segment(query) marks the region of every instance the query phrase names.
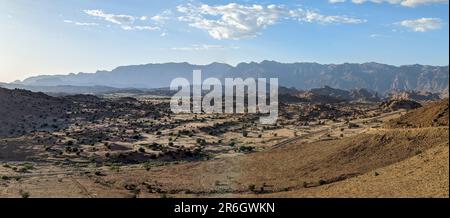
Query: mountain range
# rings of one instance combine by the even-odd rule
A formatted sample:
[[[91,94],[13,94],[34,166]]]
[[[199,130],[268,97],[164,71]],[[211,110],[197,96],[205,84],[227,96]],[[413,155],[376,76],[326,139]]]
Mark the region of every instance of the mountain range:
[[[347,90],[364,88],[382,94],[386,94],[393,91],[411,90],[438,93],[448,93],[449,87],[449,66],[410,65],[396,66],[371,62],[360,64],[349,63],[339,64],[297,63],[282,63],[274,61],[264,61],[260,62],[241,63],[235,66],[221,63],[213,63],[206,65],[195,65],[187,63],[171,63],[122,66],[110,71],[98,71],[94,73],[81,73],[65,75],[43,75],[28,78],[22,81],[16,81],[11,85],[34,86],[81,86],[85,87],[94,86],[99,86],[119,88],[155,88],[168,87],[173,78],[182,77],[192,81],[192,70],[202,70],[202,78],[215,77],[220,79],[241,77],[245,79],[249,77],[262,78],[279,78],[279,85],[286,87],[291,87],[301,90],[307,90],[319,87],[329,86],[335,88]]]

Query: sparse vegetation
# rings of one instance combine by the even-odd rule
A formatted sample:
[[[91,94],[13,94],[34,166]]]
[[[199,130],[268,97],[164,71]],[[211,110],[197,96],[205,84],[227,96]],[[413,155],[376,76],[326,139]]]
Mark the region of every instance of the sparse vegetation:
[[[255,148],[251,146],[240,146],[239,148],[239,152],[246,153],[248,153],[254,151]]]
[[[320,179],[318,182],[319,185],[323,185],[327,183],[325,182],[327,181]]]
[[[22,199],[23,198],[29,198],[30,197],[30,193],[22,190],[20,190],[19,193]]]
[[[114,97],[89,99],[84,95],[75,96],[49,97],[53,102],[47,105],[33,104],[38,110],[41,106],[46,112],[41,114],[27,113],[14,123],[1,123],[7,125],[0,132],[0,146],[3,159],[0,184],[11,190],[25,188],[38,198],[45,192],[32,190],[35,184],[52,185],[55,193],[67,193],[77,197],[90,195],[107,196],[145,197],[212,196],[227,194],[234,196],[262,194],[272,197],[308,194],[322,196],[325,187],[331,196],[333,190],[344,187],[344,183],[363,178],[370,184],[381,171],[385,175],[391,175],[390,166],[413,158],[423,160],[429,154],[428,150],[448,146],[448,141],[441,117],[445,117],[445,108],[439,107],[438,115],[428,116],[434,119],[419,122],[413,119],[387,121],[393,117],[399,117],[400,113],[389,114],[378,107],[378,103],[344,102],[339,103],[307,102],[280,104],[279,120],[273,126],[258,123],[259,115],[251,114],[198,114],[194,117],[187,114],[174,114],[170,111],[168,100],[164,98],[143,97],[133,100]],[[69,108],[60,108],[56,111],[44,108],[53,107],[58,108],[60,101]],[[61,188],[70,186],[77,190],[69,193]],[[419,164],[435,163],[434,158],[429,158]],[[410,181],[402,180],[406,185],[418,180],[411,179]],[[366,186],[364,182],[358,184],[361,191]],[[445,150],[440,150],[433,155],[445,154]],[[30,193],[23,191],[23,197],[30,197]],[[34,179],[41,174],[50,174],[45,177]],[[90,193],[92,186],[95,182],[95,193]],[[411,178],[410,174],[399,174],[406,178]],[[4,194],[17,196],[17,191],[14,192]],[[70,172],[62,176],[58,172]],[[393,125],[385,126],[386,121]],[[83,190],[84,185],[88,193]]]

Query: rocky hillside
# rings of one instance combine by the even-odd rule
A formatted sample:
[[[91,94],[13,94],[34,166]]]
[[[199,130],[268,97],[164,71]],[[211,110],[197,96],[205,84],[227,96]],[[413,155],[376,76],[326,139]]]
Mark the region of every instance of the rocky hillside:
[[[4,136],[21,135],[31,131],[40,130],[49,130],[61,128],[66,122],[68,112],[72,110],[73,105],[71,101],[61,98],[52,97],[42,93],[36,93],[24,90],[12,90],[0,88],[0,136]]]
[[[395,120],[393,120],[387,124],[387,126],[396,128],[401,127],[411,127],[413,128],[424,127],[449,126],[449,99],[445,99],[440,101],[431,103],[423,107],[416,110],[410,112]]]
[[[422,105],[416,101],[408,100],[400,99],[402,100],[397,100],[393,99],[395,100],[389,100],[381,103],[380,106],[382,109],[387,110],[394,111],[402,109],[409,110],[416,109],[422,107]]]
[[[445,95],[440,95],[436,93],[427,92],[407,91],[404,91],[400,92],[393,92],[389,94],[389,98],[399,100],[405,100],[424,101],[432,101],[440,99],[440,98]]]
[[[301,97],[308,99],[313,102],[329,102],[327,103],[334,102],[350,101],[369,102],[377,102],[381,100],[377,93],[373,93],[365,89],[353,89],[349,91],[340,89],[333,88],[326,86],[322,88],[314,88],[309,91],[298,94]]]

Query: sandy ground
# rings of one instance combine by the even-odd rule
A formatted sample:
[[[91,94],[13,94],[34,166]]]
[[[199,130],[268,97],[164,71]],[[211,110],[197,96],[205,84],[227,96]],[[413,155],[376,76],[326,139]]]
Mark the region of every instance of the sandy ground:
[[[0,180],[0,197],[21,197],[25,192],[32,197],[187,197],[443,197],[448,196],[448,128],[424,128],[422,129],[389,129],[361,134],[343,139],[310,143],[295,142],[275,149],[216,160],[195,162],[152,167],[148,172],[141,165],[126,166],[117,171],[106,167],[87,169],[79,169],[38,166],[29,173],[12,173],[11,169],[4,166],[0,166],[0,175],[11,175],[18,176]],[[262,186],[264,190],[261,194],[255,194]],[[96,171],[102,171],[97,176]]]
[[[363,175],[343,181],[323,186],[323,187],[314,188],[298,191],[292,191],[276,193],[264,195],[249,195],[249,197],[346,197],[401,197],[430,197],[449,198],[449,149],[448,144],[444,144],[428,150],[421,154],[392,165],[374,170]]]
[[[188,162],[155,163],[150,166],[143,164],[129,164],[118,166],[97,166],[90,162],[82,162],[64,165],[60,160],[58,164],[12,161],[0,165],[0,197],[67,197],[84,198],[107,197],[140,197],[144,198],[175,197],[449,197],[449,179],[448,126],[390,127],[382,125],[392,119],[398,119],[403,112],[399,111],[372,118],[353,120],[360,127],[348,128],[346,122],[334,122],[329,120],[320,125],[301,126],[289,125],[279,129],[265,130],[259,138],[261,131],[256,127],[249,128],[247,137],[243,137],[241,131],[228,132],[221,136],[226,142],[208,144],[206,149],[216,149],[219,155],[214,158]],[[119,143],[123,148],[137,150],[141,143],[160,142],[169,144],[168,137],[173,137],[174,146],[197,146],[196,137],[181,136],[177,138],[165,130],[161,136],[148,135],[142,140],[135,143]],[[22,143],[26,139],[16,138],[11,146],[1,147],[4,155],[17,155],[28,156],[21,150],[39,152],[40,146],[28,146]],[[257,152],[249,153],[238,152],[226,144],[233,139],[241,145],[255,145]],[[212,142],[220,138],[199,132],[200,136]],[[205,125],[205,123],[195,123],[191,125]]]

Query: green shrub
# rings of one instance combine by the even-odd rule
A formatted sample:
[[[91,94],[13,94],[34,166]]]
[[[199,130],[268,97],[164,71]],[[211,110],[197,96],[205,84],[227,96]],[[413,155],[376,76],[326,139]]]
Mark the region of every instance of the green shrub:
[[[29,198],[30,196],[29,192],[26,192],[22,190],[20,190],[19,194],[20,194],[22,198]]]
[[[5,180],[9,180],[10,178],[8,176],[4,175],[0,177],[2,178],[0,179]]]
[[[319,185],[325,185],[326,183],[326,181],[321,179],[318,181]]]
[[[256,188],[256,185],[254,184],[250,184],[248,187],[248,188],[251,192],[255,192]]]
[[[239,148],[239,152],[245,153],[252,152],[255,148],[251,146],[242,146],[240,147]]]

